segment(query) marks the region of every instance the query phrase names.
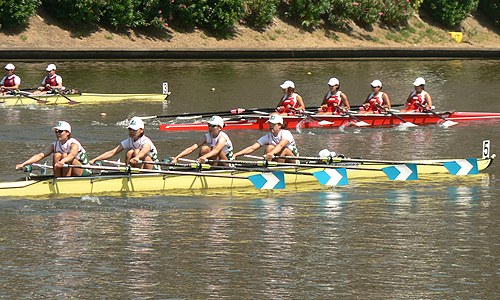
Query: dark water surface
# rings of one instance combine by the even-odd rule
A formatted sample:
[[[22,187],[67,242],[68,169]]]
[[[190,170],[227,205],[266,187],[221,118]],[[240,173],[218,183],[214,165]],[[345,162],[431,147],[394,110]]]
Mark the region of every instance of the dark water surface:
[[[266,191],[246,193],[222,191],[187,192],[183,195],[140,195],[67,197],[37,201],[26,199],[1,199],[0,204],[0,299],[59,298],[192,299],[196,298],[263,299],[493,299],[499,298],[500,251],[499,167],[495,163],[482,174],[471,176],[430,176],[409,182],[378,180],[371,182],[353,181],[347,186],[328,188],[312,185],[281,192]],[[326,83],[330,77],[338,77],[351,104],[361,104],[370,91],[369,82],[379,78],[394,104],[403,102],[411,90],[414,77],[422,76],[438,110],[477,111],[500,111],[499,92],[500,64],[495,60],[333,60],[329,61],[143,61],[82,61],[56,62],[65,85],[87,92],[112,93],[161,93],[161,82],[169,82],[172,95],[166,103],[136,101],[55,107],[0,108],[0,177],[4,182],[24,175],[13,167],[56,140],[51,128],[59,120],[67,120],[73,125],[73,136],[80,140],[92,157],[115,146],[127,137],[126,120],[135,115],[139,116],[226,110],[238,107],[270,107],[276,105],[282,94],[279,84],[288,79],[293,80],[308,106],[317,105],[328,90]],[[395,128],[369,128],[321,129],[293,131],[302,155],[315,156],[323,147],[355,157],[390,159],[465,158],[481,156],[482,140],[491,139],[492,153],[496,152],[500,135],[499,121],[462,122],[454,127],[429,126],[399,130]],[[157,145],[161,159],[172,156],[199,139],[201,132],[158,132],[158,120],[152,119],[146,124],[146,133]],[[21,76],[24,88],[39,85],[47,62],[16,62],[16,73]],[[228,131],[237,150],[252,143],[266,132],[258,131]]]

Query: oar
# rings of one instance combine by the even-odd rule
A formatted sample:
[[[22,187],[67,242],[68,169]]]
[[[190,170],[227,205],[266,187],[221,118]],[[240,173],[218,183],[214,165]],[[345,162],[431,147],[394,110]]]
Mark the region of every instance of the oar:
[[[356,159],[336,157],[323,157],[321,158],[317,157],[283,156],[276,156],[276,158],[287,159],[323,161],[327,164],[347,162],[366,163],[377,163],[393,165],[420,165],[443,166],[448,170],[450,174],[455,175],[473,175],[479,173],[478,169],[477,158],[461,159],[452,159],[448,161],[444,162],[436,162],[414,161],[403,161],[385,160],[363,159]],[[351,168],[350,166],[346,166],[347,168]],[[304,165],[310,165],[309,163]],[[338,167],[344,167],[343,165]]]
[[[354,166],[348,166],[346,168],[351,169],[373,171],[381,171],[385,173],[390,180],[417,180],[418,178],[417,168],[415,164],[400,164],[402,165],[391,166],[383,168],[360,167]],[[345,169],[346,166],[337,166],[321,164],[307,164],[285,163],[278,162],[265,160],[257,161],[231,160],[210,160],[211,162],[215,162],[239,164],[247,164],[251,165],[268,167],[271,166],[289,166],[298,167],[313,168],[338,169]],[[322,174],[326,176],[323,172]]]
[[[429,108],[428,108],[417,102],[416,104],[426,111],[429,112],[438,117],[444,121],[442,125],[447,127],[452,126],[457,124],[459,123],[454,121],[448,120],[435,112]]]
[[[364,106],[362,105],[354,105],[350,106],[351,108],[352,109],[356,109],[360,110],[358,109]],[[404,103],[402,104],[391,104],[391,107],[400,107],[405,105]]]
[[[33,96],[31,96],[31,93],[20,90],[20,95],[21,97],[25,97],[30,99],[35,100],[38,102],[36,103],[44,104],[49,102],[50,101],[44,100],[40,99],[42,98],[37,98]]]
[[[402,121],[405,125],[405,126],[412,127],[419,126],[411,122],[405,120],[401,117],[389,110],[386,110],[386,112],[397,118]],[[382,109],[386,109],[385,108],[377,103],[375,105],[380,108]]]
[[[249,179],[257,189],[285,189],[284,172],[280,171],[271,172],[248,176],[243,176],[211,173],[193,172],[169,170],[157,170],[136,168],[128,166],[113,167],[107,166],[81,165],[70,165],[66,164],[62,167],[75,168],[80,168],[102,170],[118,171],[126,174],[137,173],[171,174],[178,175],[191,176],[212,177],[238,179]]]
[[[303,110],[305,111],[299,111],[293,108],[290,109],[293,110],[296,112],[300,112],[309,118],[313,119],[319,122],[318,124],[322,126],[332,125],[335,123],[333,122],[327,121],[323,119],[317,117],[313,115],[315,113],[310,112]]]
[[[358,127],[365,126],[369,126],[371,125],[365,122],[360,120],[352,114],[347,110],[344,110],[337,105],[335,104],[333,105],[342,111],[342,112],[346,114],[358,122],[355,123],[355,126],[360,126]]]
[[[63,97],[69,101],[68,104],[75,104],[80,103],[71,99],[65,95],[61,93],[60,92],[59,90],[51,88],[51,91],[54,93]]]

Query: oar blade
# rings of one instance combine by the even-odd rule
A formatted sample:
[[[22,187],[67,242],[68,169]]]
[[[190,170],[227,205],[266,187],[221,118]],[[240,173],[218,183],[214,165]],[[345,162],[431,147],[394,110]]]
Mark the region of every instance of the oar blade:
[[[268,172],[260,174],[249,176],[248,178],[254,185],[258,189],[285,189],[285,185],[284,172],[282,171],[277,171],[275,172]]]
[[[366,126],[370,126],[370,124],[364,121],[358,121],[360,122],[356,122],[355,125],[356,126],[361,127]]]
[[[387,176],[390,180],[418,180],[417,164],[401,164],[399,165],[382,168],[382,170]]]
[[[448,120],[444,121],[442,124],[441,122],[441,126],[446,127],[454,126],[455,125],[459,123],[454,121]]]
[[[452,175],[470,175],[479,174],[478,166],[477,162],[477,158],[471,158],[469,159],[462,159],[454,161],[448,162],[446,162],[443,164],[448,170]]]
[[[36,103],[45,104],[49,102],[50,101],[40,99],[36,101],[38,102]]]
[[[345,168],[340,168],[336,169],[327,169],[322,171],[314,172],[313,174],[314,176],[318,181],[321,185],[331,186],[340,185],[348,185],[348,181],[347,172]]]

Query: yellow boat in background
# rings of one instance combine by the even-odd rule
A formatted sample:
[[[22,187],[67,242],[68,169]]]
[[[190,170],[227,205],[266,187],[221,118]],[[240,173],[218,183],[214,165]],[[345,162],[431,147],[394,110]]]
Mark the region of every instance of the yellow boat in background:
[[[87,177],[61,177],[57,178],[47,175],[31,175],[18,181],[0,183],[0,197],[19,197],[33,199],[44,199],[53,196],[113,195],[119,193],[146,193],[150,195],[155,193],[182,194],[194,191],[211,191],[215,193],[221,193],[235,191],[259,191],[267,187],[259,186],[250,177],[269,175],[281,172],[284,180],[282,188],[289,188],[299,184],[315,184],[319,189],[321,186],[315,174],[343,167],[346,171],[347,178],[369,183],[374,181],[389,180],[382,169],[397,166],[393,164],[366,162],[368,163],[338,163],[321,167],[309,167],[305,164],[299,167],[286,166],[270,167],[265,169],[257,167],[244,169],[240,168],[221,170],[203,170],[199,171],[187,170],[149,170],[135,169],[138,173],[134,173],[134,168],[123,167],[91,166],[100,171],[100,174]],[[446,167],[437,164],[456,161],[451,159],[443,160],[425,160],[415,161],[423,164],[418,166],[418,175],[438,174],[446,178],[454,177]],[[477,158],[477,171],[481,171],[487,168],[492,162],[494,158]]]
[[[55,94],[37,95],[33,96],[24,94],[0,96],[0,104],[7,106],[45,105],[62,105],[82,103],[83,104],[116,101],[136,100],[155,101],[165,101],[168,95],[160,94],[109,94],[87,93],[78,93],[76,94],[62,94],[64,95]]]
[[[67,90],[59,91],[42,95],[33,95],[29,92],[25,91],[16,91],[12,94],[4,95],[0,96],[0,105],[7,106],[45,105],[61,105],[76,104],[80,103],[85,104],[116,101],[138,100],[151,101],[163,101],[167,99],[170,94],[168,87],[168,83],[164,82],[163,85],[163,90],[162,94],[116,94],[94,93],[72,93]]]

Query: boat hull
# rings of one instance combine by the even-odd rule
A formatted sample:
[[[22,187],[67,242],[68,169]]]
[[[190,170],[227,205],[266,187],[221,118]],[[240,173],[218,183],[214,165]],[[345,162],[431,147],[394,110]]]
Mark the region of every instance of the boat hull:
[[[344,126],[358,122],[349,116],[333,115],[315,115],[313,116],[284,116],[284,120],[288,128],[298,127],[303,128],[330,128]],[[225,130],[235,129],[260,130],[267,130],[268,126],[267,121],[270,116],[254,115],[247,116],[241,115],[239,119],[226,121]],[[448,120],[460,122],[461,121],[496,119],[500,119],[500,113],[464,112],[456,112],[449,111],[437,113],[442,117]],[[396,126],[405,122],[390,114],[355,114],[355,117],[371,126]],[[407,121],[419,125],[429,125],[441,123],[443,120],[434,114],[428,113],[399,113],[396,115]],[[167,131],[208,130],[208,123],[189,123],[185,124],[160,124],[160,131]]]
[[[154,193],[167,193],[180,194],[192,191],[211,190],[215,192],[222,192],[226,189],[238,189],[251,188],[255,191],[258,191],[246,177],[263,173],[259,171],[225,171],[202,171],[196,174],[189,172],[185,175],[173,174],[123,174],[102,176],[55,178],[50,178],[42,180],[36,180],[36,176],[23,181],[5,182],[0,183],[0,197],[20,197],[34,199],[43,199],[55,195],[73,196],[111,194],[132,192],[137,193],[143,192]],[[370,181],[374,179],[389,180],[380,169],[394,165],[377,163],[338,163],[337,166],[343,166],[347,168],[348,180],[355,179]],[[285,171],[285,182],[286,186],[305,183],[315,183],[318,188],[320,185],[312,174],[329,168],[308,167],[282,167],[270,168],[274,171]],[[429,174],[442,174],[448,178],[452,176],[444,166],[428,165],[418,165],[418,176]],[[492,159],[478,159],[478,170],[484,170],[491,164]],[[452,161],[452,159],[444,160],[421,160],[420,163],[430,163]],[[353,169],[357,167],[376,168],[380,170],[363,170]]]
[[[95,103],[117,101],[135,100],[156,101],[164,101],[167,95],[159,94],[108,94],[86,93],[79,93],[77,94],[70,94],[64,95],[68,98],[79,103]],[[21,95],[10,95],[0,96],[0,103],[4,106],[14,106],[37,105],[60,105],[75,104],[69,102],[68,99],[60,95],[52,94],[33,96],[28,97],[20,94]],[[38,103],[40,99],[44,103]]]

